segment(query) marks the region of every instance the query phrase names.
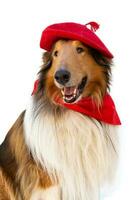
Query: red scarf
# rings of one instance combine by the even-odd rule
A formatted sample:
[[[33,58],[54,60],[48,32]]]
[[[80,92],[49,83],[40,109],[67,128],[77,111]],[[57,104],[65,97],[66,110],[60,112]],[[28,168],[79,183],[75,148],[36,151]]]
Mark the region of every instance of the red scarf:
[[[82,98],[81,100],[76,103],[72,104],[65,103],[64,104],[63,99],[58,99],[54,100],[57,101],[55,102],[67,108],[83,114],[93,118],[100,121],[113,125],[121,125],[121,123],[117,112],[116,109],[114,102],[109,94],[108,93],[104,96],[102,104],[98,109],[98,107],[91,97]],[[34,89],[33,90],[32,95],[37,91],[38,83],[39,81],[37,80],[34,85]]]

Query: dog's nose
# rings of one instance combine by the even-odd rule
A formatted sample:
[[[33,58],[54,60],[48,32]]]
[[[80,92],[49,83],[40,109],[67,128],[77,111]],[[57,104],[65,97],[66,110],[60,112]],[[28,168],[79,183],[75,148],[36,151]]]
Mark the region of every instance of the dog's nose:
[[[71,76],[70,72],[64,69],[62,69],[58,70],[55,74],[55,80],[60,84],[64,85],[70,80],[70,76]]]

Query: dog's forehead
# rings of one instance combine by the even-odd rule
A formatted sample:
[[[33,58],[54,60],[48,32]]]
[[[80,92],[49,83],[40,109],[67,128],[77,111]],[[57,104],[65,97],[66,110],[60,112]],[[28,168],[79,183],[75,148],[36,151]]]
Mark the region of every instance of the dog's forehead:
[[[54,50],[56,47],[58,49],[63,48],[69,46],[69,47],[74,46],[72,47],[76,46],[74,47],[79,46],[84,46],[83,43],[78,40],[67,40],[61,39],[57,41],[54,46]]]

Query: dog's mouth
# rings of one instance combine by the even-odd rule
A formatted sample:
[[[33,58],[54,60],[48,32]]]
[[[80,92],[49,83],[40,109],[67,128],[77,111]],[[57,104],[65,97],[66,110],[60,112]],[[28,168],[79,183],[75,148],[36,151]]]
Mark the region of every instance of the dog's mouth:
[[[61,90],[61,94],[62,92],[63,99],[65,103],[73,103],[77,101],[83,92],[84,89],[87,82],[87,77],[84,77],[79,85],[75,86],[67,87],[63,87]]]

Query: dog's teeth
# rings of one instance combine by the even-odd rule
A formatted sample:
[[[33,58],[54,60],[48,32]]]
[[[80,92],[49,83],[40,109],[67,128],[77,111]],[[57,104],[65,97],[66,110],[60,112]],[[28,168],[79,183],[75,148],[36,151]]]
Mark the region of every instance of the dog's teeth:
[[[72,96],[70,97],[64,97],[65,100],[70,100],[74,97]]]
[[[77,92],[77,88],[75,88],[73,93],[75,96]]]
[[[65,86],[63,89],[61,89],[61,92],[63,96],[63,100],[68,101],[72,100],[73,98],[76,98],[77,95],[78,89],[76,88],[73,89],[71,92],[69,87],[69,92],[70,94],[68,95],[65,94],[68,93],[68,91],[66,90]],[[72,92],[72,93],[71,93]]]

